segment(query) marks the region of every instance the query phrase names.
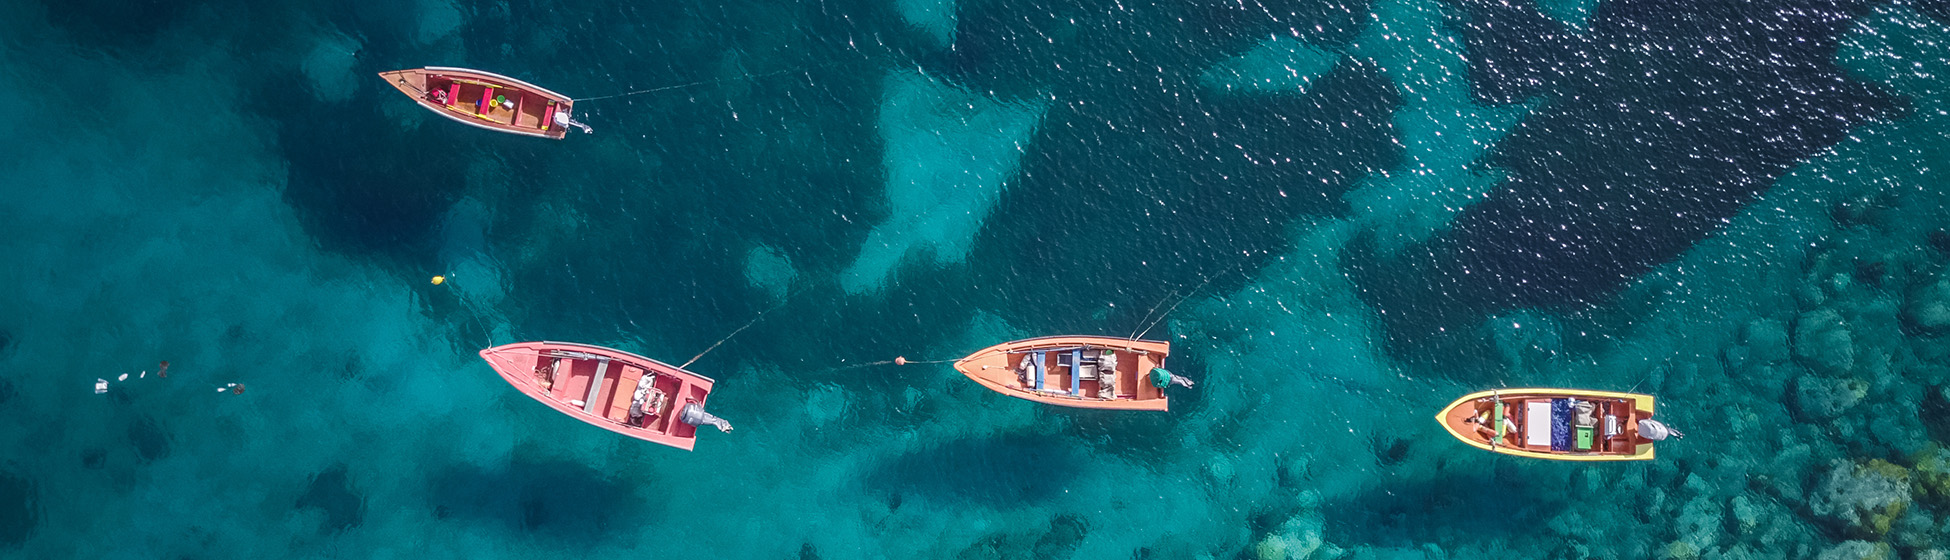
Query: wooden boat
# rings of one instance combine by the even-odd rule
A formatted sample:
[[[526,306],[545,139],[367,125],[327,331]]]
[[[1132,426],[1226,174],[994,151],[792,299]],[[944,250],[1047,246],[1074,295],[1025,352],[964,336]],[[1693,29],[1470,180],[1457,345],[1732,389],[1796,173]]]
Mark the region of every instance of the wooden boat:
[[[1437,415],[1437,420],[1450,434],[1471,446],[1503,454],[1554,460],[1587,461],[1653,460],[1654,442],[1676,433],[1651,418],[1656,410],[1653,396],[1620,392],[1541,388],[1520,388],[1478,392],[1461,397]]]
[[[1169,342],[1093,336],[1055,336],[1012,341],[985,348],[955,362],[954,367],[969,378],[999,393],[1046,404],[1085,408],[1127,410],[1167,410],[1169,401],[1163,390],[1147,380],[1153,368],[1162,368],[1169,351]],[[1114,368],[1103,368],[1105,351],[1113,353]],[[1105,380],[1112,381],[1109,391],[1104,390]]]
[[[714,380],[652,359],[600,346],[558,342],[525,342],[492,347],[479,352],[495,371],[521,392],[564,414],[617,433],[686,450],[693,450],[699,425],[710,425],[729,432],[729,424],[703,411]],[[632,405],[645,413],[636,421],[632,422]]]
[[[574,102],[571,98],[516,79],[484,71],[447,67],[428,67],[384,72],[378,75],[423,107],[448,118],[477,127],[523,135],[560,139],[565,136]]]

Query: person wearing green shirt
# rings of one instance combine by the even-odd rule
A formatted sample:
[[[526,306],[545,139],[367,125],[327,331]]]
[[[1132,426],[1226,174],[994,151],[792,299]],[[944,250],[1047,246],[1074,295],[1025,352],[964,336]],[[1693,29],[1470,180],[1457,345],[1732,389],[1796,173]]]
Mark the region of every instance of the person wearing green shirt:
[[[1162,368],[1153,368],[1150,372],[1150,380],[1153,385],[1161,389],[1166,388],[1174,384],[1188,388],[1192,388],[1195,384],[1191,379],[1176,375]]]

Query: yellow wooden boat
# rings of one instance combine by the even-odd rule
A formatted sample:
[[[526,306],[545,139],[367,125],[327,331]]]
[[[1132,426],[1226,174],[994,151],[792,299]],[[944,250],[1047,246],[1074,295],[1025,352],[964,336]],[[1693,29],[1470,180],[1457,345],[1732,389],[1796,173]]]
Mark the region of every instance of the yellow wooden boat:
[[[1446,407],[1436,418],[1451,435],[1474,447],[1508,455],[1557,460],[1580,461],[1610,461],[1649,460],[1655,458],[1654,443],[1680,433],[1651,418],[1656,410],[1653,396],[1633,393],[1549,388],[1519,388],[1484,391],[1466,395]]]

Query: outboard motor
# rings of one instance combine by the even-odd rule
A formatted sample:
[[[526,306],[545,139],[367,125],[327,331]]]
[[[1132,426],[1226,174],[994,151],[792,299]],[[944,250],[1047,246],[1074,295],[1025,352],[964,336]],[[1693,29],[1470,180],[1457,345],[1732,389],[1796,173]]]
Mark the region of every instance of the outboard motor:
[[[572,126],[578,128],[585,133],[593,133],[592,128],[583,123],[573,120],[568,111],[559,111],[554,114],[554,120],[556,125],[564,127],[568,127]]]
[[[733,429],[729,422],[704,411],[703,407],[694,402],[686,404],[680,413],[679,420],[687,424],[695,426],[711,425],[717,428],[722,432],[728,432]]]
[[[1683,433],[1670,428],[1662,423],[1651,419],[1638,420],[1638,428],[1639,434],[1648,439],[1654,441],[1661,441],[1671,437],[1685,437]]]

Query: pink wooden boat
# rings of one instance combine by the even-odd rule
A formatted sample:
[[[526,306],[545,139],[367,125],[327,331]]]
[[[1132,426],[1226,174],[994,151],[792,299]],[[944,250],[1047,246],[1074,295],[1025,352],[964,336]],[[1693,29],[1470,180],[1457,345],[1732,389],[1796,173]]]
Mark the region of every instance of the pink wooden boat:
[[[714,380],[661,362],[619,350],[590,345],[547,341],[515,343],[486,349],[479,352],[491,367],[518,390],[558,411],[588,423],[623,435],[687,450],[694,448],[698,426],[707,425],[729,432],[731,424],[703,411]]]
[[[426,109],[461,123],[487,129],[529,136],[563,139],[569,126],[578,126],[588,133],[588,128],[572,120],[573,98],[509,77],[485,71],[448,67],[427,67],[383,72],[378,75]]]
[[[1046,404],[1081,408],[1166,411],[1170,403],[1161,386],[1151,382],[1154,369],[1161,369],[1170,351],[1169,342],[1078,335],[1033,338],[1002,343],[975,352],[955,362],[953,367],[971,379],[998,393]]]

